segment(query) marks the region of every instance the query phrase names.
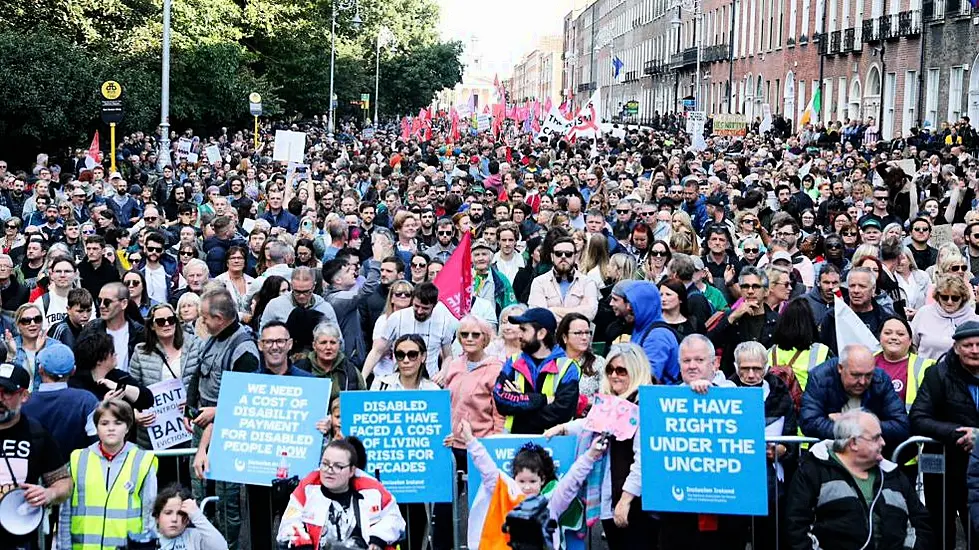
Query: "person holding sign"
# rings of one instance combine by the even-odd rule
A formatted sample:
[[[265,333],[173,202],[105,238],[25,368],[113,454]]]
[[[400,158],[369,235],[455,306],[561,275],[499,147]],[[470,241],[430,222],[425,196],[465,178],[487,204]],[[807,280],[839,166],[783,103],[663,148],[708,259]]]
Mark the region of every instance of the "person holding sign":
[[[345,439],[330,441],[324,451],[319,470],[308,474],[291,494],[288,506],[282,517],[276,540],[290,548],[306,547],[317,549],[339,543],[348,547],[382,550],[401,540],[406,525],[394,497],[380,483],[357,468],[359,457],[355,446]]]
[[[909,481],[896,464],[884,459],[882,453],[886,443],[880,422],[875,415],[856,407],[835,418],[832,440],[815,444],[804,459],[787,495],[786,528],[791,548],[798,550],[813,548],[831,548],[843,550],[866,548],[909,548],[908,543],[913,541],[911,548],[921,550],[935,548],[926,510]]]
[[[494,389],[494,398],[498,411],[505,416],[505,428],[507,432],[517,434],[540,434],[550,427],[571,420],[576,410],[578,400],[580,374],[577,364],[566,357],[563,349],[555,343],[556,319],[550,310],[542,308],[530,308],[523,315],[511,317],[511,322],[520,325],[521,354],[508,358],[497,379]]]
[[[610,550],[637,549],[650,548],[657,537],[660,523],[643,511],[640,495],[641,475],[639,470],[632,468],[639,454],[638,430],[634,437],[627,440],[610,440],[609,464],[603,468],[603,478],[600,485],[600,517]],[[642,348],[635,344],[613,344],[606,359],[603,377],[599,394],[615,396],[637,404],[639,387],[659,383],[652,378],[649,362]],[[550,428],[543,434],[549,438],[560,435],[571,435],[578,436],[585,430],[585,419],[580,419]]]

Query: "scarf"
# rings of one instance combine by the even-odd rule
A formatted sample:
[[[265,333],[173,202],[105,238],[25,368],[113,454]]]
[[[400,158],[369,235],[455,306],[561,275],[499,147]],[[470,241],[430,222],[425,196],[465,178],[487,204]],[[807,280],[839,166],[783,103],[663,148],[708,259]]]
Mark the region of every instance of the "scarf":
[[[609,464],[609,453],[605,452],[596,462],[587,476],[579,492],[579,499],[583,502],[585,524],[590,528],[601,519],[601,492],[603,483]],[[599,435],[593,432],[582,431],[577,438],[576,449],[576,456],[581,456],[589,450],[595,437]]]

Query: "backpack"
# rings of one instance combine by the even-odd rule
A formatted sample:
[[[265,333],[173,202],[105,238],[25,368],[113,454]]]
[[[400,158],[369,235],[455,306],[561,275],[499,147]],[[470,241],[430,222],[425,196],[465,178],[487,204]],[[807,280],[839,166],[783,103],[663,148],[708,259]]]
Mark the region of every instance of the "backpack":
[[[666,328],[672,333],[678,344],[679,344],[682,339],[678,332],[670,325],[664,321],[657,321],[649,325],[641,336],[639,341],[635,342],[641,347],[652,330],[656,328]]]

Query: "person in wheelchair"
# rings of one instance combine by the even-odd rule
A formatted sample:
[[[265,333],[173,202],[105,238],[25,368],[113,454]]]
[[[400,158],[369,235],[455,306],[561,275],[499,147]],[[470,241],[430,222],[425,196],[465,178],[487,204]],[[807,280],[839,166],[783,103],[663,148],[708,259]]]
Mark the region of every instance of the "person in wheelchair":
[[[390,548],[402,538],[406,525],[394,498],[381,483],[363,472],[360,467],[367,461],[360,456],[364,447],[354,438],[332,440],[325,448],[319,470],[308,474],[291,494],[288,505],[282,517],[277,537],[280,548],[352,548],[374,550]]]

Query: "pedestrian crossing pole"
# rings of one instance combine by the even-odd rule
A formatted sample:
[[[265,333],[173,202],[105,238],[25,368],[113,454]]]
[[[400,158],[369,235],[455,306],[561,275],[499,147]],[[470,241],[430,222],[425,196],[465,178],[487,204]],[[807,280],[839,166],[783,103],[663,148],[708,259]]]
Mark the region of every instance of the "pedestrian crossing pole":
[[[110,172],[117,172],[116,161],[116,123],[111,121],[110,125]]]

